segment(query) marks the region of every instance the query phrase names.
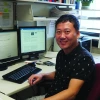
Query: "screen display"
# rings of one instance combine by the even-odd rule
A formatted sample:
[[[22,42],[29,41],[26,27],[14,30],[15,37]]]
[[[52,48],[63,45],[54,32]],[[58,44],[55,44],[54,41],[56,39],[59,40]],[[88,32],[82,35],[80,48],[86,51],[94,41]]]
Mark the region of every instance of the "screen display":
[[[0,68],[4,66],[5,63],[6,65],[7,66],[13,62],[20,59],[19,55],[18,40],[18,35],[16,30],[6,30],[4,31],[0,31]]]
[[[40,53],[46,51],[46,27],[44,26],[33,26],[29,27],[19,27],[20,40],[20,44],[21,54],[37,53]]]
[[[11,31],[13,32],[0,32],[0,60],[3,59],[9,58],[12,57],[18,56],[18,50],[17,47],[18,49],[17,44],[18,46],[17,41],[17,32],[15,31]]]

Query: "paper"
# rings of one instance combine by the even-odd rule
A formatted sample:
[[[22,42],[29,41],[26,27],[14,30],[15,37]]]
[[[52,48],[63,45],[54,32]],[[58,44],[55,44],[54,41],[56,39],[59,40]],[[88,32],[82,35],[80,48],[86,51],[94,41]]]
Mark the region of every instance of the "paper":
[[[47,24],[47,36],[48,38],[53,37],[54,37],[55,33],[55,21],[49,21]]]
[[[56,58],[58,52],[52,52],[48,51],[44,56],[48,58]]]
[[[0,1],[0,28],[4,28],[2,29],[7,28],[5,29],[9,28],[7,29],[12,28],[13,28],[13,3],[9,2],[4,2]]]

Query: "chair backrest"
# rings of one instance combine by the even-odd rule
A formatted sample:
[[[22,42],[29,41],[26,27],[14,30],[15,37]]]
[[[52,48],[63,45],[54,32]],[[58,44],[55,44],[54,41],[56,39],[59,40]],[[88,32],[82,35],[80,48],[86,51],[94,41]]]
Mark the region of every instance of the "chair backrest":
[[[90,92],[87,100],[99,100],[100,98],[100,63],[97,63],[96,66],[96,74],[95,81],[93,85],[92,90]]]

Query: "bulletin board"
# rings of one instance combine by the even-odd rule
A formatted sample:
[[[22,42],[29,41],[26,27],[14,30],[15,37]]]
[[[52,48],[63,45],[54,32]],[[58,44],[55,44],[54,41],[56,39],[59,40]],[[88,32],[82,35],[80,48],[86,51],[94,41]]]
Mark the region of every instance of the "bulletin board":
[[[13,2],[0,1],[0,28],[3,29],[12,29],[13,27]]]

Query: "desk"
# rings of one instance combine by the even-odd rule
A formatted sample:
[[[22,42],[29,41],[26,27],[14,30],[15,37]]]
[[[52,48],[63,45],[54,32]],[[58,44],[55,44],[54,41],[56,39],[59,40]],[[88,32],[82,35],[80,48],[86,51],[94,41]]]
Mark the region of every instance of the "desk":
[[[100,63],[100,54],[92,53],[95,63]]]
[[[16,100],[14,99],[13,99],[1,93],[0,94],[0,100]]]
[[[23,82],[25,83],[19,84],[13,82],[7,81],[2,78],[2,74],[3,75],[7,73],[20,67],[21,66],[25,65],[25,62],[20,62],[22,63],[18,63],[12,66],[8,67],[8,69],[3,71],[0,71],[0,91],[4,93],[9,96],[16,93],[29,87],[30,86],[28,82],[28,81]],[[45,73],[51,72],[55,70],[55,67],[53,66],[39,65],[36,66],[42,69],[41,74],[42,72]],[[47,59],[42,59],[42,61],[46,61],[49,59],[45,58]]]

